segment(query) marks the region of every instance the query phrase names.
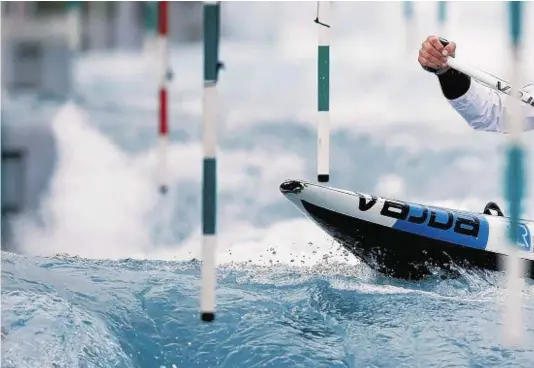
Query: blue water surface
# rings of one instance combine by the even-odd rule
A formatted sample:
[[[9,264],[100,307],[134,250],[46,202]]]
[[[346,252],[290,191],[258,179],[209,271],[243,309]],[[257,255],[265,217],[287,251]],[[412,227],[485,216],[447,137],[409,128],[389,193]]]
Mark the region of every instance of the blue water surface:
[[[199,279],[200,270],[198,261],[174,262],[126,260],[116,261],[100,261],[61,257],[50,258],[26,257],[2,252],[2,325],[6,333],[2,342],[2,367],[214,367],[530,367],[534,359],[534,337],[531,300],[526,301],[526,332],[524,344],[519,349],[505,349],[500,343],[500,310],[496,301],[501,293],[494,283],[500,282],[497,276],[468,274],[456,280],[441,280],[437,277],[421,282],[401,281],[374,276],[361,267],[338,264],[322,264],[309,268],[282,266],[264,267],[238,264],[221,267],[219,271],[218,307],[216,321],[210,324],[200,323],[198,311]]]

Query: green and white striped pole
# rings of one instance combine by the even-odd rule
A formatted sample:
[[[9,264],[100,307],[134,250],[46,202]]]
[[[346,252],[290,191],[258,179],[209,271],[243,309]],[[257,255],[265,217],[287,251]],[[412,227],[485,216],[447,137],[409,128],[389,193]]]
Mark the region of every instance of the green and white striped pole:
[[[155,48],[157,36],[158,12],[158,5],[157,1],[144,1],[143,14],[144,32],[143,47],[144,51],[147,55],[151,53]]]
[[[76,100],[77,87],[76,84],[76,70],[78,59],[80,55],[81,45],[81,31],[82,1],[68,1],[66,5],[67,5],[66,25],[68,34],[68,44],[70,55],[72,62],[71,77],[73,82],[72,83],[70,91],[70,99]]]
[[[404,1],[403,3],[404,17],[407,22],[411,21],[413,18],[413,2],[411,1]]]
[[[439,1],[438,4],[438,35],[442,37],[445,37],[445,27],[447,12],[447,2],[445,1]]]
[[[403,1],[403,11],[405,22],[405,33],[406,31],[405,37],[406,47],[408,52],[412,52],[413,47],[414,43],[415,33],[414,8],[413,1]]]
[[[202,243],[201,299],[200,303],[201,321],[212,322],[215,318],[216,261],[215,261],[217,241],[216,236],[217,190],[217,171],[216,156],[217,144],[216,127],[218,98],[216,89],[220,65],[219,60],[220,16],[220,2],[205,1],[203,5],[204,49],[204,80],[203,103],[203,150],[204,154],[203,165],[202,200],[202,228],[203,232]]]
[[[506,257],[504,264],[507,277],[507,292],[505,297],[503,331],[504,343],[510,346],[518,344],[522,341],[523,330],[522,315],[522,288],[525,269],[525,265],[519,254],[519,250],[517,244],[520,237],[520,225],[519,221],[522,210],[522,203],[525,192],[525,172],[524,167],[525,153],[522,141],[522,135],[524,119],[520,100],[514,98],[507,101],[508,105],[506,111],[507,115],[505,119],[508,133],[507,160],[505,174],[505,194],[508,202],[511,223],[508,232],[508,241],[510,248],[510,256]],[[521,83],[522,19],[522,1],[512,1],[508,3],[510,16],[509,25],[512,54],[512,76],[511,83],[513,95],[517,94]]]
[[[81,39],[81,1],[67,1],[67,19],[68,27],[69,43],[69,47],[72,53],[75,54],[79,51],[80,47]]]
[[[319,27],[318,34],[318,63],[317,74],[318,78],[317,123],[318,134],[317,139],[317,181],[325,183],[329,182],[330,160],[330,10],[331,6],[330,1],[319,1],[317,4],[317,16],[315,20]]]

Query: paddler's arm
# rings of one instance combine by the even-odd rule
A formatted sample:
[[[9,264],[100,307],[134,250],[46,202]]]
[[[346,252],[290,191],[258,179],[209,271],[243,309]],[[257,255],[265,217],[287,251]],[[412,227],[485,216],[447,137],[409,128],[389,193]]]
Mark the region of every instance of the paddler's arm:
[[[438,77],[443,94],[452,106],[472,128],[476,130],[496,132],[504,132],[505,106],[507,97],[481,84],[462,73],[452,69],[448,69],[445,73],[438,75]],[[526,120],[523,130],[534,130],[534,107],[522,103]],[[524,88],[528,91],[534,92],[534,85],[530,85]]]

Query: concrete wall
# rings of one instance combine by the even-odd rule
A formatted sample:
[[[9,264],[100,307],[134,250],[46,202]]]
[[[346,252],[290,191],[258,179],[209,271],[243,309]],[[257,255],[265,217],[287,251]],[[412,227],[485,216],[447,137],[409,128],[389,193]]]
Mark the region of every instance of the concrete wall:
[[[2,249],[16,251],[17,246],[13,241],[10,223],[18,216],[23,214],[30,215],[35,215],[41,201],[47,193],[57,160],[57,150],[54,136],[49,122],[37,120],[24,122],[20,120],[15,122],[6,121],[2,118],[1,135],[1,150],[2,156],[1,177],[2,241]]]

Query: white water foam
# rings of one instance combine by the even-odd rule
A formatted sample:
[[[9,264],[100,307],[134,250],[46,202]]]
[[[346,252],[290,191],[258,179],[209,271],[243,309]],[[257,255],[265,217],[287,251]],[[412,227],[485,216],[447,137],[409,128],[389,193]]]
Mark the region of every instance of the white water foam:
[[[34,226],[26,219],[18,224],[18,233],[25,253],[48,256],[63,253],[90,258],[141,258],[187,260],[199,257],[200,236],[196,235],[181,244],[162,250],[155,249],[150,238],[150,220],[147,215],[159,204],[153,174],[155,158],[154,152],[129,157],[112,142],[91,126],[83,112],[76,105],[69,103],[63,107],[54,120],[53,126],[58,142],[60,159],[52,184],[50,195],[42,206],[45,223],[45,228]],[[277,223],[265,229],[253,229],[246,223],[234,223],[219,235],[219,263],[252,261],[268,265],[269,258],[275,262],[293,263],[309,253],[308,242],[325,243],[326,253],[330,252],[333,243],[315,226],[305,219],[298,219],[287,222]],[[278,186],[283,176],[290,173],[295,174],[297,157],[276,158],[263,151],[233,153],[226,157],[222,155],[221,191],[237,190],[242,191],[253,184],[255,189],[273,195],[279,195]],[[198,144],[173,144],[170,150],[170,160],[176,165],[171,167],[171,182],[176,183],[185,180],[200,182],[200,168],[201,152]],[[242,174],[250,163],[257,165],[268,163],[273,164],[265,167],[259,176],[251,180]],[[306,258],[306,265],[322,257],[322,252],[315,256]],[[257,258],[260,253],[265,253],[265,259]],[[284,163],[289,159],[293,163],[291,167]],[[272,167],[281,170],[274,174]],[[269,200],[268,194],[260,202]]]

